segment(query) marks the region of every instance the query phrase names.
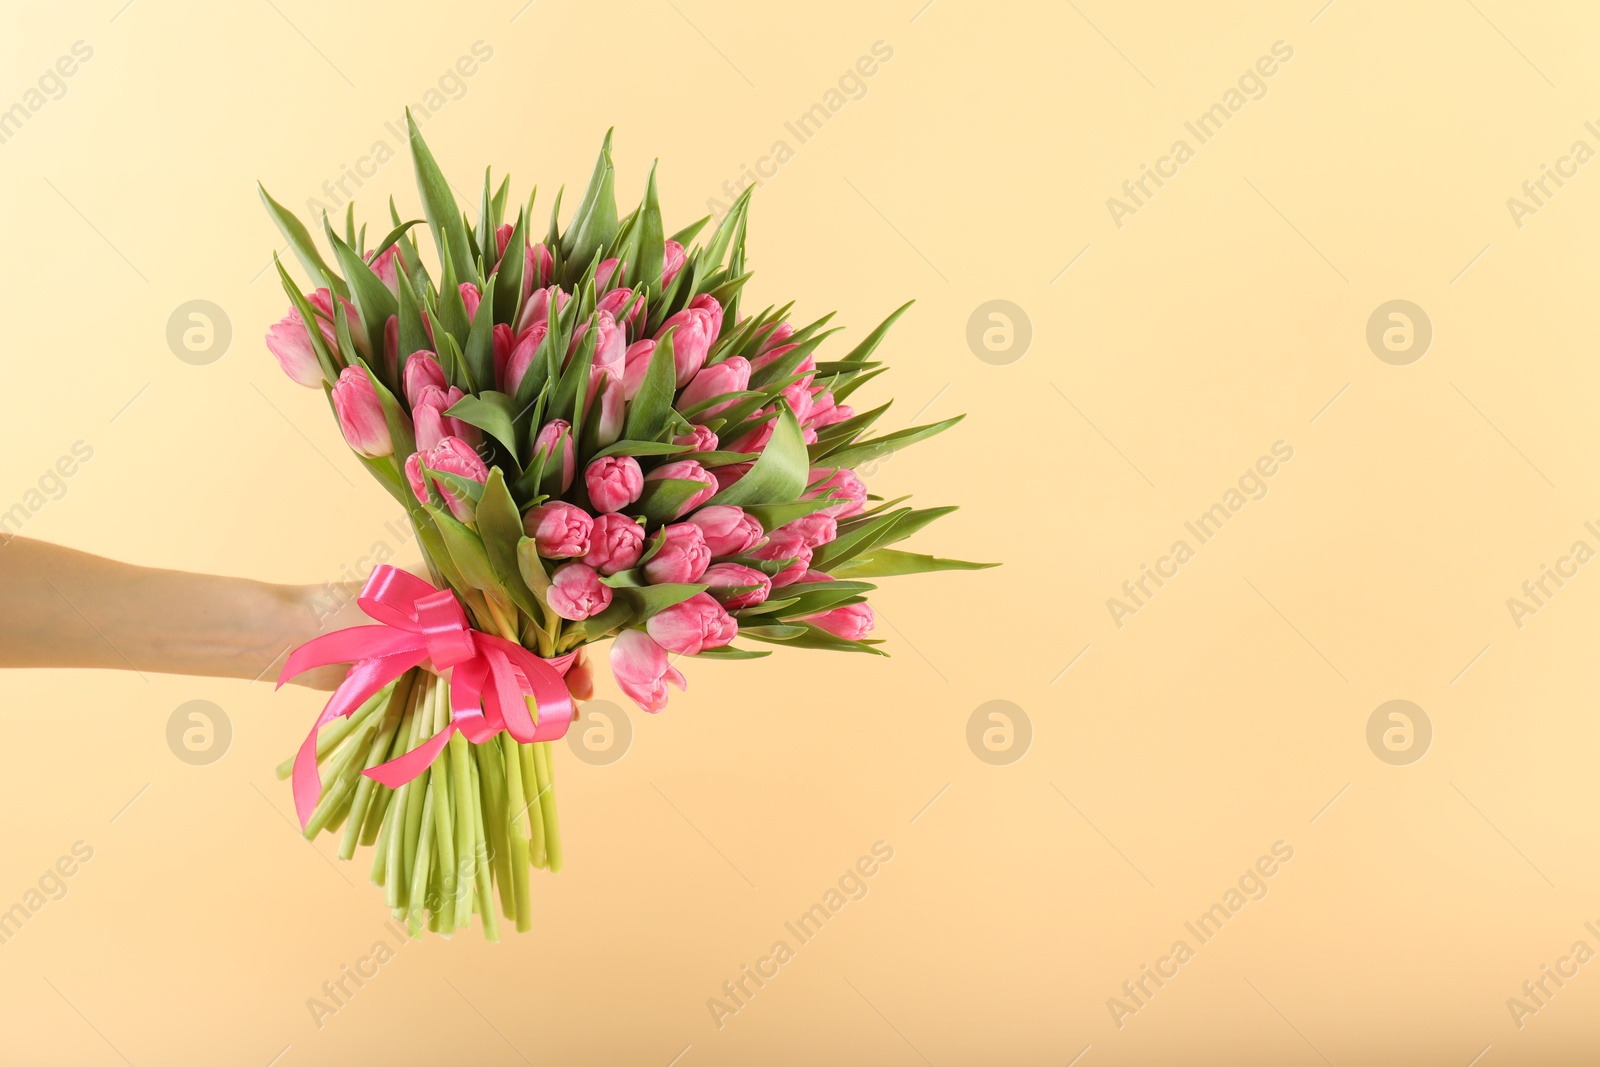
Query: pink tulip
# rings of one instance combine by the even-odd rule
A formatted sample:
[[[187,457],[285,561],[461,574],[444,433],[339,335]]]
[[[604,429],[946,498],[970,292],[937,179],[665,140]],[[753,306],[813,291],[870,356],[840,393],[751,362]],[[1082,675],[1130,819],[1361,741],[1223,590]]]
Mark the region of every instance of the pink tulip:
[[[341,429],[350,447],[360,455],[372,458],[392,455],[394,447],[379,397],[366,371],[356,365],[344,368],[332,389],[332,400]]]
[[[835,540],[837,533],[837,523],[835,518],[830,515],[819,512],[807,515],[793,521],[775,531],[774,536],[788,532],[797,537],[808,547],[815,548]]]
[[[807,386],[801,382],[796,381],[783,388],[780,394],[787,402],[790,409],[799,423],[803,424],[807,422],[810,416],[812,407],[812,396]]]
[[[858,603],[839,607],[814,615],[804,617],[803,621],[808,622],[841,638],[849,640],[859,640],[871,632],[875,624],[875,617],[872,609],[867,603]]]
[[[611,280],[617,272],[620,265],[620,260],[613,257],[600,262],[596,268],[595,281],[595,292],[604,294],[610,287]]]
[[[738,624],[717,601],[702,591],[679,603],[658,612],[647,620],[646,627],[649,636],[669,651],[686,655],[695,655],[703,650],[727,645],[737,636]]]
[[[697,582],[710,564],[710,553],[700,528],[692,523],[684,522],[664,527],[665,538],[659,550],[644,566],[646,580],[653,584]]]
[[[643,487],[643,473],[637,460],[630,456],[605,456],[592,461],[585,469],[584,476],[589,499],[597,511],[603,513],[616,512],[638,499]]]
[[[424,479],[423,464],[431,471],[451,474],[481,483],[487,480],[488,470],[480,457],[467,443],[458,438],[447,436],[431,449],[413,454],[406,462],[405,471],[409,482],[419,502],[428,503],[428,481],[432,483],[455,517],[463,522],[474,521],[476,508],[475,502],[436,479]]]
[[[606,293],[597,301],[597,309],[608,312],[615,318],[620,316],[627,310],[625,325],[631,327],[644,310],[645,302],[641,299],[636,299],[633,288],[615,288]]]
[[[730,562],[711,564],[700,580],[709,587],[708,591],[723,603],[726,608],[733,610],[762,604],[768,597],[771,589],[771,579],[763,572],[747,566]],[[728,590],[743,590],[735,593]]]
[[[459,284],[459,291],[466,307],[468,321],[475,319],[482,299],[482,293],[474,283],[464,282]]]
[[[507,367],[516,343],[516,338],[513,330],[508,324],[498,323],[493,326],[492,337],[492,353],[494,372],[494,381],[497,385],[505,380]]]
[[[541,345],[548,333],[548,322],[540,321],[532,325],[519,337],[508,358],[503,381],[504,387],[503,391],[510,395],[515,396],[524,377],[531,366]]]
[[[517,325],[519,335],[536,323],[549,321],[552,305],[558,314],[570,299],[572,295],[552,285],[534,291],[526,301]]]
[[[781,322],[769,332],[759,352],[751,361],[753,370],[760,371],[781,359],[796,347],[794,344],[786,343],[793,334],[793,328],[786,322]]]
[[[840,518],[847,518],[864,510],[867,494],[866,488],[854,471],[846,469],[813,468],[809,471],[808,480],[809,489],[801,499],[814,499],[827,494],[839,499],[840,503],[825,508],[818,513]]]
[[[408,356],[403,374],[403,388],[408,401],[413,408],[418,404],[424,387],[430,386],[443,390],[447,385],[445,374],[434,353],[426,350],[420,350]]]
[[[532,507],[524,516],[523,527],[528,536],[535,540],[538,554],[546,558],[571,558],[585,556],[589,551],[594,522],[589,514],[576,506],[560,500]]]
[[[582,562],[596,569],[603,575],[610,575],[632,568],[638,563],[643,551],[644,529],[639,523],[621,514],[605,513],[594,517],[588,552],[582,558]]]
[[[370,251],[366,256],[367,262],[377,276],[393,294],[398,292],[398,245],[392,245],[375,258]]]
[[[620,378],[607,375],[604,385],[601,389],[599,410],[596,427],[596,440],[598,445],[603,448],[616,442],[621,436],[625,423],[625,386]]]
[[[686,691],[686,682],[682,674],[669,664],[665,650],[645,632],[637,629],[626,629],[614,639],[610,655],[613,674],[620,688],[646,712],[657,713],[667,705],[666,683],[670,683]]]
[[[673,518],[678,518],[695,510],[718,492],[717,481],[701,464],[692,460],[677,460],[657,467],[644,477],[645,482],[658,481],[668,479],[698,481],[704,487],[697,491],[679,507]]]
[[[459,387],[444,389],[430,384],[422,386],[413,408],[413,417],[415,421],[417,448],[422,451],[434,447],[445,437],[457,437],[475,449],[482,443],[482,432],[476,426],[444,414],[465,395]]]
[[[319,387],[323,381],[323,373],[313,347],[309,333],[297,310],[292,308],[288,314],[268,329],[265,340],[267,346],[285,373],[296,383],[309,387]],[[336,348],[331,326],[319,319],[318,324],[330,348]]]
[[[329,346],[337,349],[335,317],[330,290],[323,288],[306,295],[307,300],[326,322],[322,328],[325,337],[329,339]],[[370,354],[371,349],[367,330],[353,304],[341,295],[339,302],[345,313],[352,340],[358,350],[364,354]]]
[[[780,588],[800,581],[808,569],[812,560],[813,550],[800,532],[787,526],[774,531],[765,544],[759,546],[749,553],[752,558],[768,561],[791,560],[772,580],[772,588]]]
[[[636,342],[627,348],[625,354],[623,378],[625,399],[631,401],[636,395],[645,375],[654,352],[656,341],[647,339]]]
[[[743,357],[734,356],[700,370],[680,394],[676,406],[681,411],[688,411],[716,397],[745,390],[749,383],[751,371],[750,364]],[[738,403],[737,398],[712,405],[689,416],[696,422],[706,422]]]
[[[765,535],[760,523],[740,507],[729,505],[716,505],[698,510],[687,520],[699,526],[713,558],[742,554],[760,542]]]
[[[686,262],[686,253],[683,245],[675,240],[668,239],[664,244],[662,283],[663,288],[669,287]]]
[[[564,494],[570,489],[575,473],[575,447],[572,439],[571,424],[562,419],[554,419],[545,424],[534,439],[533,448],[536,453],[543,446],[549,456],[545,469],[547,474],[553,470],[559,470],[559,492]]]
[[[615,321],[610,312],[603,309],[596,312],[595,320],[597,324],[595,347],[591,367],[607,370],[620,375],[624,369],[627,344],[624,330]],[[566,356],[567,361],[575,355],[589,328],[590,323],[584,322],[575,329]]]
[[[515,227],[509,223],[503,223],[495,230],[496,244],[497,268],[499,259],[503,259],[508,244],[515,231]]]
[[[581,562],[574,561],[558,566],[551,577],[551,584],[546,594],[546,599],[550,609],[563,619],[581,621],[603,611],[610,605],[613,595],[612,590],[601,582],[595,569]]]
[[[554,268],[552,252],[541,242],[529,246],[525,263],[524,298],[530,294],[533,287],[546,285],[551,282]]]
[[[673,438],[673,444],[689,446],[694,452],[707,452],[717,450],[719,445],[718,435],[703,425],[693,424],[690,432]]]
[[[675,329],[673,336],[673,347],[677,386],[682,387],[690,382],[703,365],[712,345],[717,338],[722,316],[720,305],[708,294],[703,294],[688,307],[667,319],[655,333],[657,341],[670,329]]]

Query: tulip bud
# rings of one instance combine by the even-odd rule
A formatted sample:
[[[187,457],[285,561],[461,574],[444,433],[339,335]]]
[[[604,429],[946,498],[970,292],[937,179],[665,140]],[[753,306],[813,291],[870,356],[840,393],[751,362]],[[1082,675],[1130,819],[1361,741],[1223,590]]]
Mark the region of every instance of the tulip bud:
[[[462,282],[459,286],[459,291],[465,305],[469,322],[475,318],[482,299],[482,293],[474,283]]]
[[[625,423],[626,410],[625,401],[625,386],[620,377],[613,377],[608,375],[600,394],[600,405],[596,429],[596,440],[598,445],[603,448],[615,443],[621,436]]]
[[[323,287],[307,295],[307,300],[328,324],[323,328],[324,336],[329,339],[329,346],[337,350],[334,306],[331,291]],[[358,312],[350,301],[341,296],[338,301],[345,313],[352,341],[357,349],[364,354],[370,354],[371,349],[367,330]]]
[[[790,561],[772,580],[772,588],[780,588],[801,580],[811,563],[813,552],[800,532],[787,526],[774,531],[767,541],[748,553],[753,558],[765,561]]]
[[[613,371],[620,375],[623,371],[627,346],[624,329],[617,324],[609,311],[603,309],[596,311],[596,341],[591,367]],[[565,359],[569,360],[575,355],[590,326],[590,322],[583,322],[575,329]]]
[[[854,471],[847,469],[814,468],[809,471],[808,480],[809,490],[801,497],[808,500],[827,495],[838,499],[839,503],[823,509],[818,513],[841,518],[847,518],[864,510],[867,494],[866,488]]]
[[[664,289],[670,285],[686,262],[686,253],[683,245],[675,240],[667,239],[664,246],[662,279],[661,284]]]
[[[871,632],[875,624],[875,617],[872,609],[867,603],[857,603],[842,606],[814,615],[804,617],[803,621],[808,622],[841,638],[849,640],[859,640]]]
[[[682,674],[670,665],[665,650],[643,630],[626,629],[613,640],[610,657],[613,674],[621,689],[646,712],[655,713],[663,709],[667,702],[666,683],[670,682],[681,690],[686,690],[686,682]]]
[[[374,259],[373,252],[366,253],[366,260],[373,271],[393,295],[398,293],[398,245],[392,245]]]
[[[834,540],[837,535],[837,523],[835,518],[823,512],[816,512],[792,521],[779,529],[774,535],[784,534],[796,537],[809,548],[816,548]]]
[[[702,294],[688,307],[667,319],[656,332],[655,337],[658,341],[669,329],[675,329],[673,336],[673,347],[677,386],[682,387],[690,382],[703,365],[712,345],[717,338],[722,316],[720,306],[709,294]]]
[[[637,500],[642,490],[644,478],[638,461],[630,456],[605,456],[592,461],[584,471],[585,485],[590,501],[599,513],[616,512]]]
[[[309,387],[320,386],[323,381],[323,372],[314,350],[309,333],[297,309],[291,308],[288,314],[268,329],[265,340],[267,346],[285,373],[296,383]],[[318,324],[329,347],[336,349],[331,327],[319,318]]]
[[[524,377],[532,365],[540,347],[548,333],[548,322],[541,321],[533,324],[519,337],[508,358],[503,383],[503,391],[510,395],[515,396]]]
[[[717,450],[719,445],[718,435],[703,425],[693,424],[689,433],[679,435],[672,440],[674,444],[689,446],[694,452],[708,452]]]
[[[636,298],[633,288],[614,288],[597,301],[597,309],[607,312],[616,318],[627,312],[625,325],[631,327],[645,308],[645,300]]]
[[[474,501],[437,479],[426,477],[423,466],[430,471],[450,474],[481,483],[487,482],[488,469],[472,447],[458,438],[447,436],[431,449],[415,453],[406,461],[405,474],[419,502],[428,503],[428,486],[430,482],[443,499],[456,519],[468,523],[475,519],[476,506]]]
[[[689,517],[688,521],[700,527],[713,558],[742,554],[758,544],[765,535],[760,522],[739,507],[731,505],[716,505],[702,508]]]
[[[692,523],[684,522],[664,527],[664,540],[659,550],[644,566],[646,580],[651,584],[696,582],[703,575],[710,563],[710,553],[700,528]]]
[[[557,314],[570,299],[571,295],[558,287],[552,285],[532,292],[525,304],[517,325],[519,335],[537,322],[548,322],[553,307]]]
[[[589,550],[582,558],[582,562],[597,569],[602,575],[611,575],[634,567],[642,556],[644,535],[644,527],[637,522],[621,514],[608,513],[595,516],[589,543]]]
[[[670,479],[697,481],[704,486],[678,507],[672,518],[679,518],[693,511],[717,493],[717,480],[701,464],[692,460],[680,460],[667,463],[651,471],[644,479],[646,483]]]
[[[542,287],[550,284],[554,272],[553,255],[543,243],[535,243],[527,248],[524,283],[524,298],[528,296],[534,287]]]
[[[601,261],[597,266],[594,280],[596,293],[606,293],[610,288],[610,282],[621,264],[619,259],[613,257]]]
[[[679,396],[676,406],[680,411],[693,412],[689,417],[696,423],[709,421],[738,402],[735,398],[715,404],[698,411],[692,410],[716,397],[745,390],[749,383],[751,371],[750,364],[743,357],[733,356],[716,364],[702,368]]]
[[[444,372],[434,353],[426,350],[420,350],[407,356],[403,373],[403,388],[408,401],[414,409],[418,404],[424,387],[431,386],[441,389],[447,388],[447,381]]]
[[[351,366],[344,369],[332,389],[332,401],[342,431],[350,447],[360,455],[370,458],[376,458],[393,454],[394,447],[379,397],[366,371],[360,367]]]
[[[494,373],[494,380],[497,385],[505,380],[507,367],[516,343],[515,333],[508,324],[496,323],[492,331],[492,353]]]
[[[564,501],[555,501],[533,507],[524,515],[523,526],[528,536],[535,540],[538,554],[546,558],[567,558],[582,557],[589,551],[593,525],[592,517],[580,508]]]
[[[623,376],[625,399],[629,401],[634,399],[646,373],[656,345],[656,341],[647,339],[634,343],[626,349]]]
[[[556,568],[552,576],[546,599],[550,609],[562,618],[571,621],[581,621],[604,610],[610,605],[613,594],[609,587],[600,582],[598,572],[582,562],[569,562]]]
[[[554,475],[559,481],[558,493],[564,494],[570,489],[575,473],[575,447],[572,438],[570,423],[562,419],[554,419],[545,424],[533,441],[533,449],[536,454],[542,446],[549,457],[546,462],[545,475],[548,480]]]
[[[738,624],[717,601],[702,591],[677,604],[661,610],[646,621],[648,635],[669,651],[686,655],[695,655],[703,650],[727,645],[738,633]]]
[[[708,591],[730,610],[759,605],[768,598],[771,588],[771,579],[761,571],[744,565],[730,562],[722,562],[711,565],[702,576],[701,581],[709,587]]]
[[[434,447],[445,437],[457,437],[475,449],[482,443],[482,431],[472,424],[444,415],[452,406],[463,398],[464,393],[458,386],[445,389],[429,384],[421,387],[413,409],[413,418],[415,422],[417,449],[424,450]]]

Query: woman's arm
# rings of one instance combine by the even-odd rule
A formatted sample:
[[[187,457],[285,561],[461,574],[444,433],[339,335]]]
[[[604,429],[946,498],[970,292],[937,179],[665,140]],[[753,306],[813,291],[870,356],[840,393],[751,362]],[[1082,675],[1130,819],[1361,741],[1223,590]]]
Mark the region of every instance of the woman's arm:
[[[343,586],[344,603],[335,611],[326,586],[279,585],[244,579],[136,566],[14,535],[0,542],[0,669],[33,667],[130,669],[143,672],[253,679],[275,677],[288,650],[324,632],[372,622],[356,606],[357,586]],[[594,692],[590,665],[581,652],[566,676],[574,699],[589,700]],[[342,682],[346,667],[333,664],[296,677],[295,683],[329,691]]]

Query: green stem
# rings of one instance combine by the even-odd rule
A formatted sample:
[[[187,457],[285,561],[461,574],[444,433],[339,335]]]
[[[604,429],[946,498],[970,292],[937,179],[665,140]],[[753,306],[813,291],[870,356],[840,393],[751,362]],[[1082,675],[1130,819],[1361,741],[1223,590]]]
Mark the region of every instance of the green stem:
[[[548,865],[545,821],[543,815],[543,800],[532,755],[533,746],[518,744],[516,748],[525,792],[528,798],[527,807],[530,824],[530,859],[534,867],[543,868]]]
[[[531,904],[529,888],[529,844],[531,825],[524,786],[518,745],[507,736],[504,755],[508,797],[511,820],[510,833],[511,870],[514,902],[513,917],[518,932],[525,932],[531,928]]]
[[[371,769],[384,761],[410,701],[410,695],[414,685],[414,676],[408,673],[400,679],[393,689],[384,718],[374,741],[368,750],[363,769]],[[362,773],[357,779],[349,817],[338,853],[340,860],[350,860],[360,840],[374,788],[379,784]]]
[[[475,852],[475,885],[484,936],[490,942],[499,940],[498,919],[492,886],[491,864],[485,832],[485,811],[482,776],[476,761],[469,763],[469,775],[473,796],[470,807],[474,814],[476,845]]]
[[[553,874],[562,870],[563,854],[555,799],[550,747],[548,741],[530,745],[539,784],[539,791],[544,822],[548,866]]]
[[[440,877],[440,895],[437,910],[445,910],[447,900],[453,900],[457,890],[457,861],[454,832],[449,761],[441,757],[435,761],[430,769],[430,799],[432,807],[437,865]],[[432,736],[436,735],[448,727],[450,711],[447,683],[441,682],[436,688]]]
[[[475,881],[469,865],[475,864],[475,848],[482,835],[477,824],[482,820],[473,814],[480,803],[472,787],[469,742],[458,730],[447,745],[451,768],[450,775],[454,796],[456,859],[455,927],[462,928],[470,925]]]

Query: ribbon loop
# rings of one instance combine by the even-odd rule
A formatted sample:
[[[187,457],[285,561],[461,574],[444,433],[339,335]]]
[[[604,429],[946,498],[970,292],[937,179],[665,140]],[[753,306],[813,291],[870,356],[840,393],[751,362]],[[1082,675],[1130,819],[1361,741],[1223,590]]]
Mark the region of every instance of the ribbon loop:
[[[415,778],[430,766],[457,730],[479,745],[503,731],[521,744],[563,737],[572,719],[572,702],[563,678],[576,653],[544,661],[516,643],[471,628],[462,606],[453,593],[397,568],[382,564],[372,570],[357,603],[379,625],[353,627],[315,638],[292,651],[278,681],[279,686],[309,668],[353,661],[353,667],[323,709],[296,756],[293,777],[295,802],[302,829],[309,823],[322,789],[316,761],[316,736],[323,725],[341,715],[349,716],[371,696],[409,670],[426,664],[441,677],[450,672],[452,718],[446,728],[401,757],[361,773],[393,789]],[[538,721],[529,713],[528,698],[533,698]]]

